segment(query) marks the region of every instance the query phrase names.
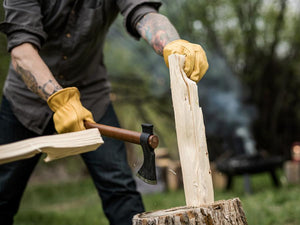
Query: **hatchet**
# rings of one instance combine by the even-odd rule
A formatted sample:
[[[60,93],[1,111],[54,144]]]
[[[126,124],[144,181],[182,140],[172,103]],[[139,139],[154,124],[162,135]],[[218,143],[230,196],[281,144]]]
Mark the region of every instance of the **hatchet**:
[[[100,131],[101,135],[112,138],[132,143],[141,145],[143,152],[143,159],[144,157],[143,163],[137,174],[140,179],[149,184],[157,184],[156,175],[155,156],[154,149],[158,146],[159,140],[158,136],[153,134],[153,125],[149,124],[142,124],[142,131],[141,133],[133,131],[115,127],[85,121],[85,126],[87,129],[92,128],[96,128]]]

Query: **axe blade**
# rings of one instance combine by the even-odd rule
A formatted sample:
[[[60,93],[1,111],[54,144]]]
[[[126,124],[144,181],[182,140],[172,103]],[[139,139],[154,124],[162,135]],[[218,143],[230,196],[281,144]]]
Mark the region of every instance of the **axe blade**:
[[[152,152],[146,152],[146,156],[144,150],[144,162],[142,166],[139,170],[137,174],[136,174],[138,178],[147,183],[150,184],[154,185],[157,184],[156,174],[155,157],[154,151]]]
[[[157,184],[156,173],[155,156],[154,149],[150,146],[148,142],[148,138],[153,134],[153,125],[147,124],[143,124],[142,126],[143,132],[141,135],[140,139],[140,143],[142,147],[144,159],[143,164],[139,170],[137,174],[138,177],[145,182],[149,184]]]
[[[101,134],[102,135],[120,140],[126,141],[137,144],[141,144],[143,151],[144,161],[142,166],[138,172],[137,175],[140,179],[147,183],[152,184],[157,184],[156,178],[156,174],[155,159],[154,148],[158,147],[159,140],[157,136],[153,134],[153,125],[149,124],[142,124],[142,128],[143,132],[141,133],[136,132],[123,129],[117,127],[113,127],[101,124],[93,123],[85,121],[85,128],[98,128]]]

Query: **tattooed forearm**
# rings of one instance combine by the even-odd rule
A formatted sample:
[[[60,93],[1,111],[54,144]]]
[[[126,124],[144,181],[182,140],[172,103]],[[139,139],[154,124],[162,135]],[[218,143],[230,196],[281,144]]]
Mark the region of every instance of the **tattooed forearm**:
[[[41,90],[42,91],[44,95],[46,100],[53,94],[59,90],[61,89],[61,87],[55,84],[55,82],[51,80],[49,80],[45,83],[44,83],[42,87],[39,86],[39,90],[40,88]]]
[[[137,30],[140,34],[154,49],[159,55],[163,55],[163,49],[165,45],[174,40],[180,39],[180,38],[176,30],[166,17],[160,14],[154,13],[149,13],[144,16],[137,24]]]
[[[13,48],[11,52],[12,66],[20,76],[28,88],[30,90],[34,93],[41,97],[43,100],[47,100],[51,95],[62,88],[59,84],[55,79],[50,70],[40,56],[35,46],[29,43],[24,43]]]
[[[22,79],[26,85],[32,92],[37,93],[38,93],[38,86],[37,82],[35,78],[31,73],[31,72],[28,71],[24,69],[20,66],[17,63],[16,67],[16,71],[20,74]]]
[[[38,83],[35,77],[31,72],[26,70],[19,65],[17,63],[16,68],[16,70],[20,75],[22,79],[28,88],[33,92],[39,95],[42,99],[46,100],[53,94],[57,91],[61,89],[61,88],[59,85],[55,84],[56,82],[49,80],[41,84]]]

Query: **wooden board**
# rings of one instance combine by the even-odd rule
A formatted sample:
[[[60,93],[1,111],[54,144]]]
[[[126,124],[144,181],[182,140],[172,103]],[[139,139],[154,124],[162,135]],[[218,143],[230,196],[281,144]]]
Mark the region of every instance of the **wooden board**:
[[[187,206],[183,207],[178,207],[169,209],[143,213],[135,215],[133,218],[133,225],[197,225],[247,225],[247,221],[244,213],[239,198],[223,201],[219,201],[212,204],[204,205],[196,207]]]
[[[199,105],[197,84],[188,78],[182,69],[185,61],[185,57],[180,55],[171,55],[169,58],[169,63],[171,86],[172,99],[174,111],[178,146],[182,171],[186,204],[188,206],[198,206],[204,204],[209,204],[214,202],[214,196],[213,187],[208,154],[206,140],[205,129],[203,119],[202,111]]]
[[[42,153],[46,153],[47,157],[43,160],[46,162],[65,157],[79,154],[97,149],[103,142],[101,135],[97,128],[81,131],[68,133],[37,137],[24,140],[4,145],[0,145],[0,164],[6,163],[14,161],[28,158],[32,157],[37,154]]]

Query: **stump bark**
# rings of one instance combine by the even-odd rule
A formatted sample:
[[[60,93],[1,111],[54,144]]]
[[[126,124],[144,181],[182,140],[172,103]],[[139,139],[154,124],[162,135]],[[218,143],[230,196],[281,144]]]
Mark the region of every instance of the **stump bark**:
[[[186,206],[182,207],[178,207],[165,210],[160,210],[151,212],[147,212],[135,215],[133,219],[133,225],[234,225],[247,225],[246,217],[242,208],[240,200],[237,198],[224,201],[219,201],[209,204],[197,207]]]

